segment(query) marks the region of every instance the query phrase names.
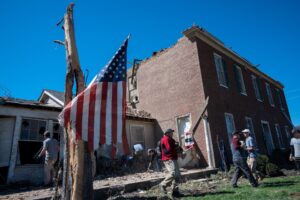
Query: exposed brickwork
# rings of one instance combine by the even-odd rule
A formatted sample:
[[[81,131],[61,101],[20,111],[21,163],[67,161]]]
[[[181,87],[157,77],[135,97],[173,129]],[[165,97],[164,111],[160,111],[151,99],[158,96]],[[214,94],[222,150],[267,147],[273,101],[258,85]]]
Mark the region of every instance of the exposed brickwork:
[[[202,86],[202,79],[199,66],[197,47],[195,43],[190,42],[187,38],[183,38],[172,48],[142,63],[137,74],[138,86],[138,92],[140,103],[136,106],[140,109],[146,110],[150,112],[152,117],[158,121],[160,131],[164,130],[169,127],[177,130],[176,121],[176,117],[182,115],[191,114],[192,122],[195,121],[199,111],[204,103],[204,96]],[[206,161],[206,149],[203,130],[203,124],[201,123],[196,134],[196,139]],[[204,160],[203,157],[200,159]]]

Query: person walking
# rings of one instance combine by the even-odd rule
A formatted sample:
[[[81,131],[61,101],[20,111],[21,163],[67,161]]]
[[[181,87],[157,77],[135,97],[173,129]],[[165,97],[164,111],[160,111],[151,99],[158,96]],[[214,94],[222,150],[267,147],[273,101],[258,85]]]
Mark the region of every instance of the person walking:
[[[54,165],[58,157],[59,148],[58,141],[55,139],[50,137],[50,133],[49,131],[45,131],[44,133],[44,137],[45,139],[43,142],[43,147],[41,151],[38,156],[39,158],[44,155],[45,155],[44,170],[44,185],[47,186],[51,185],[53,181],[54,173]]]
[[[231,148],[233,160],[233,163],[235,167],[235,170],[233,176],[231,180],[231,183],[233,187],[237,187],[237,182],[238,180],[241,176],[243,174],[246,176],[250,183],[253,187],[257,187],[258,185],[257,181],[254,178],[246,162],[247,157],[247,153],[243,148],[243,144],[241,140],[240,139],[240,133],[236,131],[232,134]]]
[[[160,143],[161,147],[162,160],[167,170],[167,173],[165,179],[159,184],[161,192],[164,196],[167,192],[166,188],[171,185],[171,192],[172,196],[178,197],[183,195],[179,192],[178,185],[176,184],[178,184],[180,177],[180,173],[178,163],[177,161],[178,157],[177,149],[174,138],[173,137],[174,130],[173,130],[169,128],[164,132],[164,136],[162,138]]]
[[[242,132],[246,140],[245,141],[246,149],[248,152],[247,163],[250,170],[257,181],[260,180],[262,180],[262,177],[258,174],[256,170],[257,162],[256,158],[257,158],[256,148],[256,144],[253,138],[249,129],[243,129]]]
[[[154,170],[159,172],[160,170],[161,172],[161,167],[159,161],[159,157],[157,152],[156,149],[148,149],[148,156],[150,160],[148,166],[147,171],[151,171],[151,168],[155,169]]]
[[[293,137],[291,139],[290,144],[291,152],[289,158],[290,161],[294,161],[297,171],[298,169],[298,174],[300,174],[300,126],[296,126],[292,131]]]

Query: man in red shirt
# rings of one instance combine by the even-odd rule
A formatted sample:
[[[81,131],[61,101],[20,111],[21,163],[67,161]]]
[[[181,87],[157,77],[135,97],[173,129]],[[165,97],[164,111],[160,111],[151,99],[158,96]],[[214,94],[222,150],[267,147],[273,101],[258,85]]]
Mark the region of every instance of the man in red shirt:
[[[178,148],[175,143],[175,141],[173,138],[172,139],[174,130],[173,130],[169,128],[164,133],[164,135],[160,142],[161,152],[162,156],[162,160],[168,172],[165,178],[160,184],[160,189],[164,196],[167,192],[166,189],[167,186],[171,185],[171,188],[172,196],[180,196],[181,194],[179,193],[177,184],[180,178],[180,174],[179,167],[177,161],[178,157],[177,148]]]

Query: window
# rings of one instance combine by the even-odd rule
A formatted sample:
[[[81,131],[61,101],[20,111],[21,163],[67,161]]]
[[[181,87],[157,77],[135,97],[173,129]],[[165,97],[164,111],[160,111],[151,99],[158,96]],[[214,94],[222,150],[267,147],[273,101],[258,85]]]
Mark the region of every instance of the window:
[[[144,126],[138,125],[131,125],[131,147],[133,147],[133,145],[137,144],[141,144],[145,150],[145,146],[144,131]]]
[[[258,79],[257,81],[257,76],[256,78],[253,74],[251,77],[252,78],[252,82],[256,97],[257,100],[262,101],[262,97],[260,89]]]
[[[276,92],[278,100],[279,106],[281,110],[285,110],[283,106],[283,102],[281,97],[281,93],[279,89],[276,89]]]
[[[38,153],[42,146],[44,137],[43,139],[43,133],[45,132],[47,125],[47,121],[43,120],[35,119],[26,119],[26,118],[22,120],[21,129],[21,131],[19,143],[19,157],[21,165],[26,164],[39,164],[43,163],[43,159],[35,159],[35,157]]]
[[[178,133],[180,137],[184,137],[184,133],[190,131],[191,126],[190,115],[191,114],[183,116],[177,118],[177,123]]]
[[[272,134],[270,130],[269,123],[266,121],[261,121],[262,128],[264,139],[265,144],[269,155],[271,155],[273,150],[274,150],[274,145],[273,143]]]
[[[43,141],[43,133],[45,132],[46,128],[46,121],[42,120],[27,119],[23,119],[22,123],[21,130],[20,140],[25,141]]]
[[[280,128],[281,127],[277,124],[275,124],[275,128],[277,137],[279,144],[280,148],[283,149],[284,147],[284,145],[281,133]]]
[[[232,134],[235,130],[235,125],[233,115],[229,113],[225,113],[225,121],[227,130],[228,140],[229,138],[229,143],[231,143]]]
[[[256,140],[256,136],[254,130],[252,119],[249,117],[245,117],[245,127],[250,130],[251,134],[251,135],[253,138],[256,144],[257,144]]]
[[[226,87],[227,89],[228,85],[228,79],[226,67],[226,63],[225,62],[222,58],[222,57],[217,54],[214,53],[214,59],[217,73],[218,79],[220,85]]]
[[[274,102],[272,92],[270,86],[270,84],[269,83],[265,83],[266,87],[267,94],[270,105],[274,107]]]
[[[238,89],[238,91],[242,94],[247,95],[244,82],[242,71],[240,67],[236,65],[234,67],[235,76]]]
[[[178,135],[180,139],[179,140],[179,141],[181,145],[184,144],[184,133],[190,131],[191,125],[191,123],[190,114],[186,115],[178,117],[177,116],[176,122],[177,120],[177,125]]]
[[[292,140],[291,139],[290,130],[288,126],[285,126],[285,133],[288,141]]]
[[[53,122],[53,135],[52,137],[56,139],[58,141],[60,141],[60,135],[62,135],[63,131],[63,129],[57,121],[55,122]]]

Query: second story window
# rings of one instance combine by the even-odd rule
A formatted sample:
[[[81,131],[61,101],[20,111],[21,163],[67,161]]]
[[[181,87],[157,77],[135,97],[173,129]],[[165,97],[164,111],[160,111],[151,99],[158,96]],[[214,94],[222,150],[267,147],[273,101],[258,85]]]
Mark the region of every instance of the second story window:
[[[242,94],[247,95],[244,82],[242,71],[240,67],[236,65],[234,67],[235,76],[238,89],[238,91]]]
[[[270,105],[274,107],[274,102],[272,92],[270,86],[270,84],[269,83],[265,83],[266,87],[267,94]]]
[[[221,56],[215,53],[214,54],[214,59],[217,73],[218,79],[220,85],[227,88],[228,86],[228,78],[227,73],[226,64],[224,60]]]
[[[252,75],[251,78],[252,78],[252,82],[254,90],[256,97],[257,100],[262,101],[261,89],[260,88],[259,82],[256,76]]]
[[[279,89],[276,89],[276,92],[278,100],[279,106],[281,110],[284,110],[283,103],[281,96],[281,93]]]

